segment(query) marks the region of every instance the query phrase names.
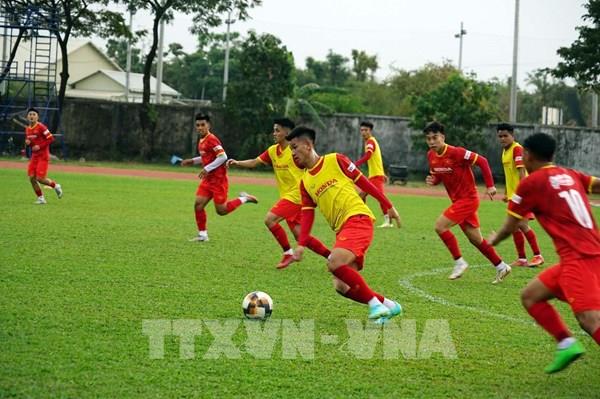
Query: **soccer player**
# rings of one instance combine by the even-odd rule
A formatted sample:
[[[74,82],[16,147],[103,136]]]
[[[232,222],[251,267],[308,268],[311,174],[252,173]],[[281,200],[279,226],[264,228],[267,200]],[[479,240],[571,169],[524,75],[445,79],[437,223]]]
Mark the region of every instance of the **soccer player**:
[[[297,241],[300,231],[301,202],[299,184],[305,169],[297,165],[292,156],[292,152],[286,137],[295,126],[293,122],[287,118],[274,119],[273,134],[275,144],[271,146],[257,158],[239,161],[232,159],[227,161],[227,165],[245,168],[254,168],[261,164],[271,165],[274,172],[280,197],[279,201],[270,209],[265,217],[265,224],[283,250],[283,256],[276,268],[281,269],[288,267],[294,260],[293,252],[286,233],[279,223],[284,220]],[[316,238],[311,236],[308,240],[307,246],[316,253],[326,258],[330,255],[330,250]]]
[[[399,304],[372,290],[365,281],[359,272],[363,267],[365,256],[373,237],[373,223],[375,219],[371,211],[362,200],[354,188],[355,184],[362,190],[377,199],[390,217],[400,226],[400,216],[389,200],[363,176],[359,169],[344,155],[335,153],[319,156],[315,151],[314,145],[316,134],[314,130],[304,127],[297,127],[287,136],[295,161],[306,169],[300,184],[302,204],[301,232],[298,246],[295,251],[296,258],[301,259],[304,249],[307,245],[315,215],[314,208],[318,206],[329,225],[336,233],[336,241],[328,259],[328,269],[333,274],[334,286],[338,293],[357,302],[369,305],[369,318],[383,324],[390,318],[400,314],[402,310]]]
[[[522,158],[523,150],[521,145],[515,140],[514,133],[514,127],[506,123],[497,124],[497,137],[503,149],[502,154],[502,161],[505,177],[505,194],[503,198],[503,202],[508,202],[514,193],[520,181],[527,176],[527,172],[524,166]],[[541,254],[535,233],[528,225],[528,221],[533,219],[534,215],[530,214],[525,218],[519,221],[519,227],[513,234],[513,239],[518,255],[518,259],[511,264],[511,266],[530,267],[536,267],[544,264],[544,259]],[[526,238],[534,254],[533,258],[528,262],[525,249],[525,240]]]
[[[53,136],[45,125],[39,122],[39,113],[37,109],[33,108],[29,108],[27,112],[27,117],[29,124],[25,129],[25,144],[31,148],[31,158],[28,165],[28,175],[33,189],[37,197],[35,204],[43,205],[47,203],[39,184],[40,183],[53,188],[56,193],[58,198],[62,198],[63,194],[61,185],[52,180],[47,178],[50,156],[50,145],[54,140]]]
[[[219,139],[210,130],[210,119],[208,115],[197,114],[195,118],[195,128],[199,135],[198,150],[200,156],[183,160],[182,166],[202,164],[199,176],[201,180],[196,192],[195,206],[195,217],[198,230],[198,235],[190,240],[200,242],[208,241],[206,206],[212,198],[215,208],[218,215],[226,215],[232,212],[244,203],[258,203],[256,197],[244,192],[240,193],[239,197],[233,200],[227,201],[228,191],[228,181],[226,164],[227,156]]]
[[[360,132],[365,144],[365,152],[363,156],[355,162],[355,166],[359,167],[366,162],[368,166],[369,181],[380,191],[384,194],[384,187],[386,180],[380,147],[372,132],[374,125],[370,122],[364,121],[360,123]],[[384,219],[384,223],[377,227],[385,228],[393,226],[385,210],[381,207]],[[359,194],[363,201],[366,201],[367,193],[362,190]]]
[[[458,224],[471,243],[496,267],[496,275],[493,284],[500,283],[511,271],[511,267],[502,261],[495,250],[482,236],[477,212],[479,205],[479,198],[472,169],[472,165],[476,165],[481,169],[487,189],[487,195],[492,199],[496,192],[491,171],[487,160],[482,156],[464,148],[451,146],[445,143],[445,129],[443,125],[437,122],[430,122],[424,129],[425,138],[430,150],[427,155],[430,168],[430,173],[425,180],[428,185],[435,185],[443,183],[452,202],[451,206],[442,213],[435,222],[435,230],[452,255],[455,261],[455,266],[448,279],[454,280],[462,276],[469,265],[463,258],[456,238],[450,229]]]
[[[568,302],[580,325],[600,346],[600,234],[586,197],[586,192],[600,193],[600,179],[573,170],[555,166],[552,162],[557,144],[552,137],[543,133],[537,133],[524,140],[523,162],[530,175],[522,180],[509,203],[507,219],[498,233],[490,237],[491,244],[495,246],[518,229],[519,222],[533,212],[541,225],[552,239],[561,262],[545,270],[529,282],[521,294],[521,302],[533,319],[559,342],[554,360],[544,369],[548,374],[562,370],[584,353],[584,348],[572,335],[556,310],[548,301],[554,298]]]

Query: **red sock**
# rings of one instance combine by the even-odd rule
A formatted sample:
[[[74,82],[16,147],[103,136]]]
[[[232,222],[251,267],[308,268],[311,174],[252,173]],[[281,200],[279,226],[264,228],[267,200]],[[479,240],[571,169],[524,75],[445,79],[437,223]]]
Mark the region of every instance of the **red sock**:
[[[513,240],[515,244],[516,250],[517,248],[518,257],[521,259],[526,259],[525,244],[525,237],[522,231],[518,230],[513,233]]]
[[[291,248],[289,242],[287,235],[285,231],[279,224],[276,224],[269,228],[270,231],[284,251],[286,251],[290,249]]]
[[[35,186],[37,187],[34,187],[34,190],[36,194],[38,197],[43,196],[43,194],[41,188],[39,186]]]
[[[536,235],[532,229],[531,229],[525,233],[524,234],[535,256],[536,255],[540,255],[540,248],[539,248]]]
[[[439,235],[440,239],[442,240],[450,252],[455,260],[461,257],[461,252],[456,238],[453,233],[449,229],[440,234]]]
[[[562,340],[571,336],[571,334],[567,327],[562,320],[555,308],[545,301],[535,303],[527,309],[528,313],[532,316],[541,327],[554,337],[558,343]]]
[[[198,231],[205,231],[206,229],[206,225],[207,217],[206,212],[203,208],[202,210],[195,210],[195,217],[197,225]]]
[[[599,346],[600,344],[600,328],[598,328],[592,335],[592,337]]]
[[[227,215],[228,214],[232,212],[240,206],[242,205],[242,202],[240,198],[236,198],[236,199],[228,201],[226,204]]]
[[[482,254],[495,266],[502,262],[501,258],[498,255],[494,248],[484,239],[483,239],[480,245],[477,247]]]
[[[310,236],[307,242],[306,246],[314,252],[324,257],[324,258],[328,258],[331,253],[331,251],[319,240],[313,236]]]
[[[360,303],[366,304],[371,299],[376,296],[359,273],[347,265],[342,265],[333,271],[334,276],[347,284],[350,288],[348,292],[344,295]]]

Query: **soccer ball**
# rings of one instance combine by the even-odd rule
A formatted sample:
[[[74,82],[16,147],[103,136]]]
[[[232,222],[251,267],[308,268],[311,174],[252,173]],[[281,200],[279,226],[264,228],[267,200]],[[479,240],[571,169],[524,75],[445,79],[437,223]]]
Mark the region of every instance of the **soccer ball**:
[[[242,308],[245,316],[250,319],[265,320],[270,317],[273,309],[273,302],[270,296],[264,292],[260,291],[255,291],[246,295],[242,303]]]

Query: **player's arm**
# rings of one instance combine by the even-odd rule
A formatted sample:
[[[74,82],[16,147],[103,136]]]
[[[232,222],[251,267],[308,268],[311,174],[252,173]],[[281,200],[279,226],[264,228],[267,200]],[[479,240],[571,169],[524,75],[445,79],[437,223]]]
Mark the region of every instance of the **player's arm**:
[[[518,225],[521,220],[525,219],[527,214],[533,211],[536,196],[531,193],[536,191],[536,188],[530,180],[526,178],[519,186],[516,192],[509,201],[508,210],[507,209],[508,215],[504,224],[498,232],[491,235],[488,239],[491,245],[495,246],[508,237],[518,229]]]
[[[600,178],[592,176],[591,179],[590,187],[589,191],[592,193],[596,193],[596,194],[600,193]]]
[[[430,170],[430,174],[427,176],[425,181],[427,185],[433,186],[438,185],[441,181],[437,175],[435,174]]]
[[[368,140],[366,146],[366,150],[363,156],[355,162],[355,166],[359,167],[370,159],[375,149],[375,144],[372,140]]]
[[[489,245],[495,246],[513,234],[518,228],[519,221],[523,218],[518,217],[514,214],[509,214],[506,219],[503,226],[501,228],[497,233],[493,233],[488,239]]]
[[[234,159],[229,159],[227,162],[227,166],[234,166],[242,168],[252,169],[262,164],[267,165],[271,165],[272,163],[267,149],[260,155],[256,158],[239,161]]]
[[[497,191],[495,187],[491,169],[488,160],[484,157],[476,153],[472,153],[468,150],[465,155],[465,159],[470,159],[466,156],[472,157],[472,164],[476,165],[480,168],[487,190],[486,189],[487,194],[492,200]]]
[[[300,234],[298,240],[298,245],[294,251],[294,257],[296,260],[300,260],[303,254],[304,248],[307,245],[315,218],[314,210],[317,206],[306,190],[302,181],[300,182],[301,206],[301,213]]]
[[[202,167],[199,174],[199,177],[203,177],[227,162],[227,156],[224,150],[221,149],[218,153],[217,151],[216,157],[213,161]]]
[[[38,144],[33,146],[31,150],[35,152],[44,150],[54,141],[54,137],[47,128],[44,127],[44,130],[41,136],[44,139]]]

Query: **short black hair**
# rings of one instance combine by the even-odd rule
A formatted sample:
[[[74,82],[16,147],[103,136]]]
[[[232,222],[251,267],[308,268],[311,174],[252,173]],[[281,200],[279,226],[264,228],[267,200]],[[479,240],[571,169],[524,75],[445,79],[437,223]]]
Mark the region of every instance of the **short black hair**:
[[[507,123],[501,123],[497,125],[496,130],[499,131],[507,131],[511,133],[512,135],[514,132],[514,128],[511,124]]]
[[[366,127],[372,130],[374,126],[371,122],[367,121],[361,121],[360,123],[360,127]]]
[[[207,122],[210,122],[210,118],[209,115],[205,114],[198,113],[197,115],[196,113],[195,119],[196,121],[201,120],[203,120]]]
[[[40,115],[39,111],[35,108],[34,107],[30,107],[29,109],[28,107],[27,114],[30,112],[36,112],[34,113],[38,114],[38,116]]]
[[[538,160],[546,162],[552,162],[556,148],[556,140],[551,136],[547,134],[543,133],[535,133],[524,140],[523,147],[530,153]]]
[[[301,126],[299,126],[295,128],[286,136],[286,140],[290,141],[295,138],[303,137],[308,138],[314,145],[316,137],[316,133],[314,130],[307,127]]]
[[[441,133],[445,135],[445,130],[444,125],[436,121],[432,121],[427,124],[423,130],[424,135],[425,134],[432,133]]]
[[[273,121],[274,124],[277,124],[281,126],[286,128],[293,129],[295,128],[295,125],[293,121],[288,118],[284,117],[285,118],[275,118]]]

